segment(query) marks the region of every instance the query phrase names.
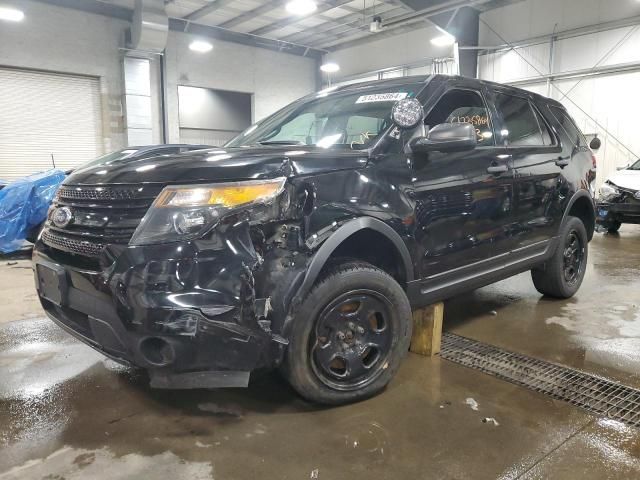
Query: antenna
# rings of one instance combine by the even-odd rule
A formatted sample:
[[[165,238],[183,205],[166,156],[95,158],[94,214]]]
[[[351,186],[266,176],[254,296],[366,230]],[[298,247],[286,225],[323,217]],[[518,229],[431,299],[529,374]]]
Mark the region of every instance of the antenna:
[[[55,161],[53,153],[49,154],[51,155],[51,159],[53,166],[54,170],[56,168]]]

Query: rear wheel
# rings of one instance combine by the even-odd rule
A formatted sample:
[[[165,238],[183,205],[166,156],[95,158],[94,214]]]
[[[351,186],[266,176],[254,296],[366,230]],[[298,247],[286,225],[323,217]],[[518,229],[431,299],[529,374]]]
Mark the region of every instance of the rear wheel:
[[[341,265],[332,269],[324,279],[315,286],[303,301],[297,312],[282,369],[283,374],[298,393],[309,400],[326,404],[340,404],[358,401],[376,394],[387,385],[397,370],[408,349],[411,336],[411,309],[404,291],[394,279],[382,270],[366,263],[354,262]]]
[[[568,217],[561,230],[560,237],[560,242],[552,258],[542,266],[531,271],[534,284],[539,293],[556,298],[570,298],[577,292],[584,278],[588,256],[588,238],[586,230],[581,220],[576,217]]]

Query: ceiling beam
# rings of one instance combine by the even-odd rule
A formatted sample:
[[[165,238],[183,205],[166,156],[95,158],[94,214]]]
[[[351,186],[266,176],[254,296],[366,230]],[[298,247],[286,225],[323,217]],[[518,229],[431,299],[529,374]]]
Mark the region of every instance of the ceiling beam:
[[[183,17],[185,20],[194,21],[199,19],[227,5],[231,4],[234,0],[212,0],[207,4],[200,8]]]
[[[236,32],[219,27],[203,25],[183,18],[173,18],[169,17],[169,30],[183,33],[187,26],[190,33],[229,42],[302,56],[319,59],[326,51],[307,45],[298,43],[272,39],[240,32]],[[104,3],[98,0],[35,0],[40,2],[56,6],[78,10],[91,14],[95,14],[131,22],[133,15],[133,9]]]
[[[266,3],[262,5],[251,10],[245,12],[219,25],[220,27],[227,28],[231,28],[262,15],[266,14],[279,7],[283,6],[282,0],[271,0]]]
[[[420,20],[436,23],[431,20],[439,20],[438,17],[445,13],[453,11],[460,8],[469,6],[474,7],[479,6],[492,0],[448,0],[412,13],[401,14],[391,18],[386,18],[382,25],[386,25],[385,31],[378,33],[374,33],[366,32],[362,37],[354,39],[353,34],[348,32],[343,34],[333,35],[333,39],[328,39],[324,42],[318,41],[314,38],[304,38],[304,42],[323,49],[331,49],[351,47],[371,40],[373,36],[380,36],[383,32],[387,37],[389,32],[395,31],[400,27],[410,24],[417,28],[421,26]]]
[[[241,32],[237,32],[218,26],[210,26],[191,22],[181,18],[169,18],[169,28],[173,31],[184,32],[187,26],[190,34],[256,47],[313,58],[320,58],[326,51],[306,45],[261,37]]]
[[[373,34],[367,31],[363,32],[342,35],[328,42],[319,42],[313,44],[315,45],[326,45],[325,50],[334,51],[338,49],[348,48],[369,43],[369,42],[384,38],[390,37],[428,26],[430,24],[424,19],[418,19],[412,22],[397,27],[392,30],[386,30]]]
[[[323,17],[322,14],[351,2],[353,0],[333,0],[335,1],[325,2],[315,11],[309,14],[302,16],[293,16],[282,19],[254,30],[250,32],[251,34],[260,35],[274,31],[290,25],[298,23],[301,20],[312,17],[319,17],[325,20],[325,22],[331,22],[339,19],[334,19],[327,17]]]
[[[282,37],[281,40],[294,41],[302,41],[314,43],[315,37],[334,38],[339,34],[356,30],[368,31],[369,27],[368,23],[372,21],[374,15],[372,13],[364,15],[361,13],[347,15],[336,19],[340,24],[332,27],[328,27],[324,24],[314,27],[306,29],[304,31]],[[405,7],[395,7],[384,12],[376,12],[375,16],[382,16],[382,18],[406,13]]]
[[[131,21],[133,16],[133,10],[128,8],[96,1],[76,0],[36,0],[42,3],[46,3],[51,5],[83,11],[87,13],[95,14],[128,21]]]

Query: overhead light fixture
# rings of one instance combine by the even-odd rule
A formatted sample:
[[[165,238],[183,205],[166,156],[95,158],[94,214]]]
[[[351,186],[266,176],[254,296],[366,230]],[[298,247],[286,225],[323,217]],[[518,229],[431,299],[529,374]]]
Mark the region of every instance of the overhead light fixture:
[[[311,0],[292,0],[287,3],[285,7],[287,12],[291,13],[291,14],[300,16],[309,14],[315,11],[317,8],[315,1]]]
[[[447,33],[443,33],[445,34],[438,36],[431,39],[431,42],[434,46],[441,47],[451,46],[455,44],[456,40],[456,38],[452,35]]]
[[[321,65],[320,69],[324,72],[328,73],[332,73],[336,72],[340,70],[340,68],[338,64],[333,62],[329,62],[322,65]]]
[[[206,53],[212,50],[214,46],[210,43],[206,41],[202,40],[195,40],[190,43],[189,48],[191,50],[200,53]]]
[[[25,15],[23,11],[14,8],[6,7],[0,7],[0,20],[4,20],[8,21],[19,22],[23,20]]]

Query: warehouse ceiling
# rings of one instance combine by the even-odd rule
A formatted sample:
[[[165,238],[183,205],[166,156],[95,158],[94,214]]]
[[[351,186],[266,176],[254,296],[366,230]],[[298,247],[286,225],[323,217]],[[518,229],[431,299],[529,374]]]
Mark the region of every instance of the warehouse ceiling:
[[[200,27],[213,27],[212,33],[226,31],[235,35],[236,40],[244,37],[243,43],[249,43],[249,39],[258,46],[273,48],[275,42],[283,50],[290,50],[294,46],[304,47],[291,53],[299,53],[309,49],[316,53],[334,50],[365,41],[370,37],[388,36],[423,27],[428,24],[446,25],[448,20],[462,7],[470,7],[483,11],[523,0],[315,0],[318,8],[310,14],[294,16],[284,8],[288,0],[164,0],[167,14],[173,21],[173,26],[185,31]],[[122,18],[122,12],[133,11],[136,0],[44,0],[58,5],[79,6],[85,11],[90,3],[98,3],[103,13],[105,8],[112,7]],[[374,33],[369,30],[374,17],[381,17],[383,29]],[[268,44],[260,45],[260,39],[268,40]]]

